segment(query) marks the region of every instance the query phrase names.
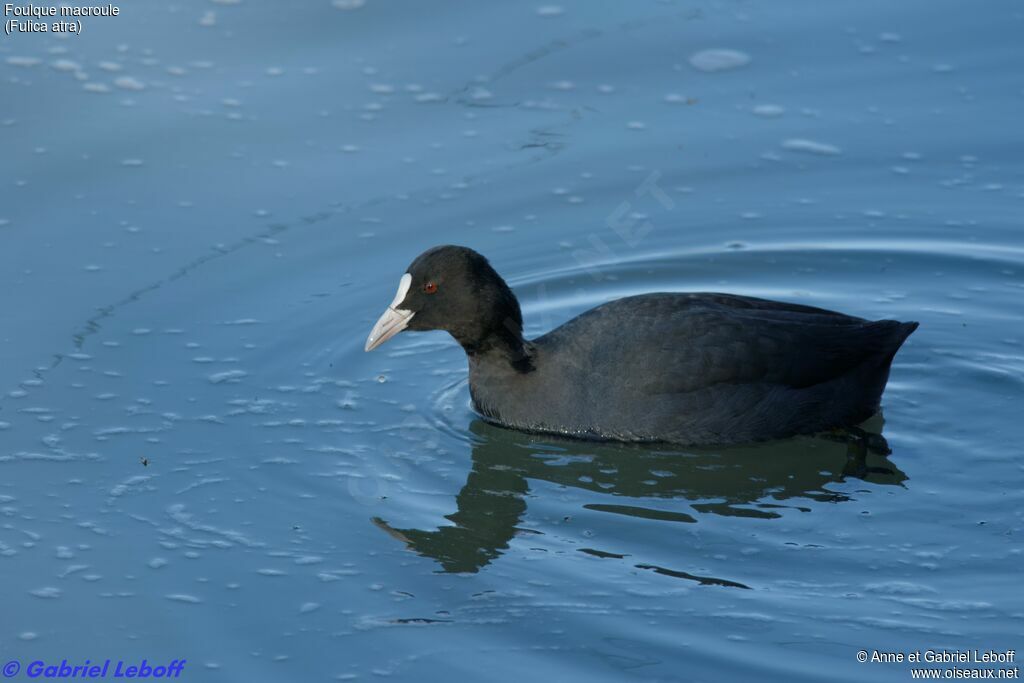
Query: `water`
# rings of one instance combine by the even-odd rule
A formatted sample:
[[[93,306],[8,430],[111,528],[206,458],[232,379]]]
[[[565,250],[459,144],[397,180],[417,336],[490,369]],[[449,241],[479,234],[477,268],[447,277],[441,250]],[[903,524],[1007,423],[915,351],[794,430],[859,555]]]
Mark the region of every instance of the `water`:
[[[0,514],[1,638],[5,660],[187,659],[188,680],[482,679],[693,680],[908,680],[910,664],[857,663],[857,650],[1021,649],[1021,396],[1024,380],[1021,118],[1024,96],[1023,11],[1013,2],[704,3],[414,4],[210,2],[188,1],[162,7],[123,6],[121,17],[85,19],[82,36],[16,35],[0,40],[0,308]],[[361,345],[409,261],[429,245],[465,243],[488,255],[520,295],[530,333],[541,333],[600,301],[649,290],[720,290],[803,302],[870,317],[920,320],[922,326],[897,357],[884,402],[884,435],[894,452],[858,461],[841,442],[806,438],[748,448],[691,451],[570,443],[485,426],[469,411],[463,354],[443,333],[402,335],[371,355]]]

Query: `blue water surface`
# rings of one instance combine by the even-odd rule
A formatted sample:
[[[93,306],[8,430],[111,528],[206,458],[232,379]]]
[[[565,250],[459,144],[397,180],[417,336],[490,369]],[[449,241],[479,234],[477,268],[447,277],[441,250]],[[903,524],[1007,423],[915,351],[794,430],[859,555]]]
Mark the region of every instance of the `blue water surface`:
[[[12,33],[0,38],[0,658],[25,670],[32,661],[186,660],[183,681],[418,680],[909,681],[910,663],[858,663],[857,651],[1022,650],[1024,310],[1024,7],[1011,0],[612,2],[573,0],[554,5],[487,2],[186,0],[124,4],[118,17],[84,17],[82,35]],[[896,359],[881,414],[867,426],[887,438],[892,454],[864,453],[841,441],[811,437],[742,448],[689,450],[564,442],[484,425],[469,409],[464,354],[444,333],[404,334],[370,355],[361,347],[409,262],[427,246],[464,243],[487,255],[520,296],[529,334],[540,334],[596,304],[635,292],[713,290],[784,299],[866,316],[922,322]]]

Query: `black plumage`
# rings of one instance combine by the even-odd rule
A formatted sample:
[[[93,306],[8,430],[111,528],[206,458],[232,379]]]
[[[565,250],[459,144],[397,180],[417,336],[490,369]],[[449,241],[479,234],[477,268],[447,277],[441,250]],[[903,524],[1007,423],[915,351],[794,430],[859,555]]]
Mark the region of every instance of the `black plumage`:
[[[589,438],[628,441],[663,441],[684,444],[721,444],[757,441],[856,425],[877,412],[895,352],[918,326],[917,322],[871,321],[814,307],[719,293],[653,293],[619,299],[596,307],[533,341],[523,338],[521,312],[515,296],[483,256],[465,247],[443,246],[430,249],[410,264],[407,294],[386,312],[366,344],[369,350],[401,330],[446,329],[463,346],[469,360],[469,382],[474,408],[488,420],[514,428]],[[397,327],[378,334],[387,317],[404,316]]]

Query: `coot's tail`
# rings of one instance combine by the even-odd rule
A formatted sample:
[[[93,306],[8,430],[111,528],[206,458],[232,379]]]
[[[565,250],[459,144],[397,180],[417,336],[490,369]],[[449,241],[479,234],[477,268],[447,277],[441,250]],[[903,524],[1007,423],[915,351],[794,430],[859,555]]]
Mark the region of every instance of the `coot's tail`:
[[[873,326],[880,334],[870,356],[854,372],[842,377],[843,387],[841,391],[845,397],[845,403],[841,402],[849,411],[833,421],[840,425],[858,424],[868,418],[879,410],[882,395],[889,377],[891,363],[904,342],[919,326],[918,322],[904,322],[889,320],[876,321]]]
[[[890,362],[906,340],[919,326],[917,321],[903,322],[891,321],[894,325],[890,345],[890,349],[887,354],[887,361]]]

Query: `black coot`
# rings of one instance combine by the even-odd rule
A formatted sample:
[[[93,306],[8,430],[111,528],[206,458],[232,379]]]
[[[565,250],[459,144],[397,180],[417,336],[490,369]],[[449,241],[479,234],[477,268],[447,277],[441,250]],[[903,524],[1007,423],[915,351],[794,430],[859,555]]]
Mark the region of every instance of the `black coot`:
[[[462,246],[438,246],[417,257],[402,277],[396,297],[369,334],[365,350],[372,350],[402,330],[446,330],[461,344],[469,360],[469,382],[474,408],[490,421],[513,428],[587,438],[627,441],[661,441],[692,445],[737,443],[778,438],[856,425],[876,413],[895,353],[919,324],[915,322],[871,321],[813,307],[720,293],[654,293],[613,300],[590,310],[533,341],[523,338],[521,311],[515,295],[482,255]]]

